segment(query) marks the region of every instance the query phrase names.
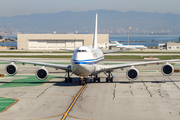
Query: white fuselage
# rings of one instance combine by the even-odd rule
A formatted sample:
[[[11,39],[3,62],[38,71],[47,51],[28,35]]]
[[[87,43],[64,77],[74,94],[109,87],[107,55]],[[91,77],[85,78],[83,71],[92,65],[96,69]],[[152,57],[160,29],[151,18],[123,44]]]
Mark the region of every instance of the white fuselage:
[[[147,47],[143,45],[126,45],[120,44],[116,44],[116,47],[119,48],[123,48],[128,49],[128,48],[141,49],[147,49]]]
[[[86,76],[93,75],[93,74],[98,68],[97,63],[98,65],[100,61],[104,60],[104,56],[102,52],[99,48],[93,49],[92,47],[86,46],[80,46],[82,47],[78,47],[75,51],[72,57],[71,62],[72,66],[71,64],[71,69],[74,74],[80,76],[84,76],[82,77]]]

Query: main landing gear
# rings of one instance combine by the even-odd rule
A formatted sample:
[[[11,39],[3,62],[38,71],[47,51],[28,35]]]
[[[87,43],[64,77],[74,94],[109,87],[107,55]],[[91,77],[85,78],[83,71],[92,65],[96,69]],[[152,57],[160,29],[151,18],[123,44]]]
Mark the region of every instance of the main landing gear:
[[[111,73],[111,71],[108,71],[104,74],[107,76],[106,81],[107,82],[113,82],[113,77]],[[95,81],[100,82],[100,77],[97,76],[99,75],[95,75],[94,79],[93,77],[93,82],[97,82]],[[109,74],[106,74],[107,73]]]
[[[67,83],[68,82],[72,83],[72,78],[70,78],[69,72],[71,71],[67,71],[68,75],[69,76],[65,78],[65,82]]]
[[[100,82],[100,77],[97,76],[99,75],[95,75],[94,79],[93,77],[93,82],[97,82],[96,81]]]
[[[113,82],[113,77],[111,77],[111,71],[107,71],[106,73],[108,73],[106,80],[106,82],[110,82],[108,81]]]

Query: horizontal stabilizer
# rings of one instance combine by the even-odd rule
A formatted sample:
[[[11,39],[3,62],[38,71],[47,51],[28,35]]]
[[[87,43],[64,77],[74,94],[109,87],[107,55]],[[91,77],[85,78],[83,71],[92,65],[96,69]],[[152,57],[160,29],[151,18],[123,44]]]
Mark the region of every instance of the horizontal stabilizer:
[[[112,53],[116,52],[127,51],[135,49],[136,48],[129,48],[127,49],[120,50],[110,51],[106,51],[102,53],[104,54]]]

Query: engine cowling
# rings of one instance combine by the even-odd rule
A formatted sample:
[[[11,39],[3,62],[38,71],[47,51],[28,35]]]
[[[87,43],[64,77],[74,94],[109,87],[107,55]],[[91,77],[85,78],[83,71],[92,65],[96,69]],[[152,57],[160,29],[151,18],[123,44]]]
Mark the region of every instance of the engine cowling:
[[[129,80],[133,80],[137,79],[139,75],[139,71],[133,66],[131,68],[127,70],[126,75]]]
[[[174,68],[171,64],[167,62],[168,63],[166,63],[162,66],[161,71],[164,76],[169,76],[173,74],[174,72]]]
[[[13,62],[9,64],[5,67],[5,71],[7,75],[12,76],[16,74],[18,70],[18,67],[13,63],[15,62]]]
[[[49,73],[47,69],[43,66],[37,70],[36,73],[36,77],[40,80],[44,80],[48,77]]]

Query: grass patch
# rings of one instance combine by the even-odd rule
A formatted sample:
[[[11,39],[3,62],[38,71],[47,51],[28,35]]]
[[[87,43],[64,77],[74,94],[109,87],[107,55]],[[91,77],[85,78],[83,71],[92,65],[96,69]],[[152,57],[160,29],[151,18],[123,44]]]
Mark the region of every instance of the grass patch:
[[[8,56],[8,58],[12,57],[19,58],[70,58],[73,56],[71,55],[37,55],[25,56],[11,55],[0,55],[0,57],[4,57],[7,58]]]
[[[7,98],[0,97],[0,112],[3,112],[5,110],[14,103],[17,101],[15,99]]]
[[[154,52],[144,51],[121,51],[117,52],[114,53],[137,53],[150,54],[150,53],[154,54],[158,53],[156,54],[160,53],[165,54],[180,54],[180,52],[173,52],[175,51],[169,52],[170,51],[166,52],[167,51],[163,52],[159,52],[155,51]]]
[[[0,53],[74,53],[70,51],[45,51],[47,52],[41,51],[0,51]]]
[[[105,59],[140,59],[149,58],[149,56],[136,56],[130,55],[132,56],[126,55],[122,55],[118,56],[105,56]],[[169,56],[154,56],[154,58],[159,58],[161,60],[174,59],[180,59],[180,56],[176,55],[169,55],[171,56],[167,55]]]

